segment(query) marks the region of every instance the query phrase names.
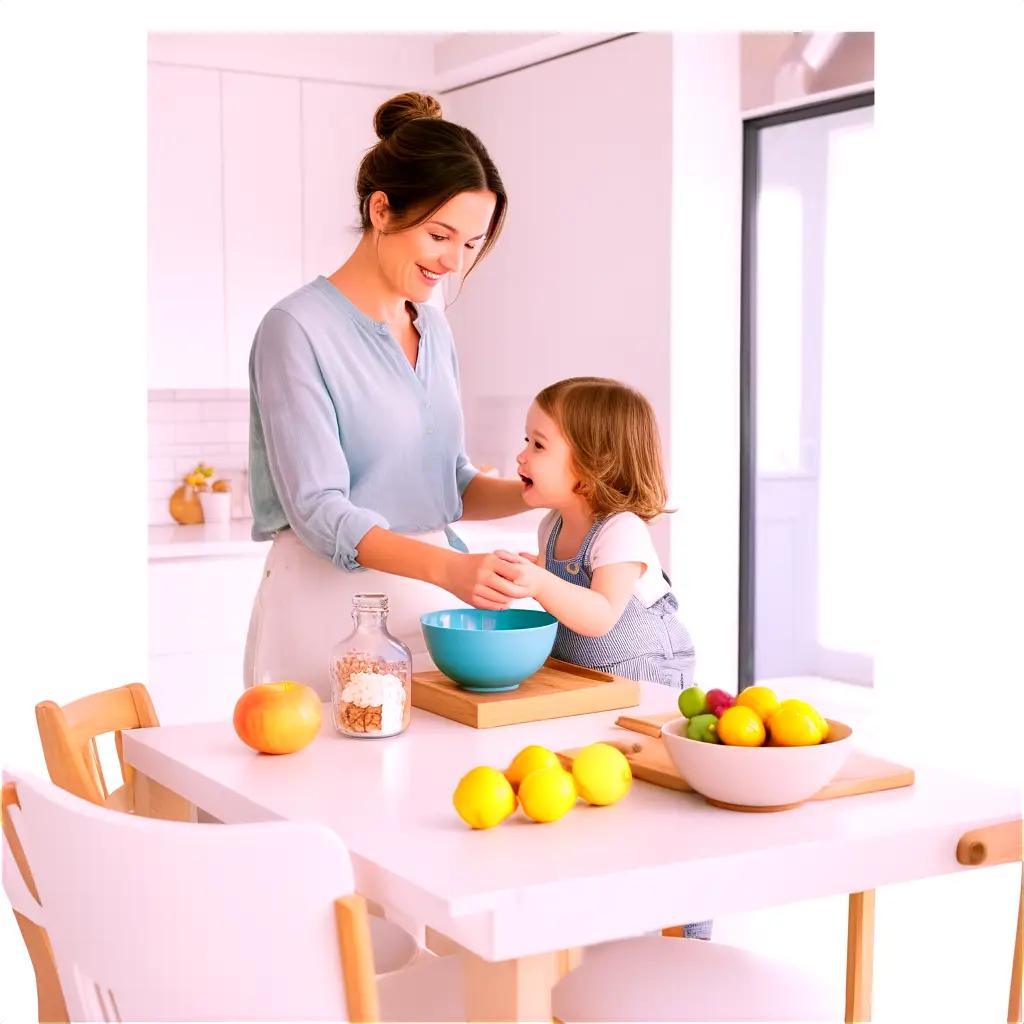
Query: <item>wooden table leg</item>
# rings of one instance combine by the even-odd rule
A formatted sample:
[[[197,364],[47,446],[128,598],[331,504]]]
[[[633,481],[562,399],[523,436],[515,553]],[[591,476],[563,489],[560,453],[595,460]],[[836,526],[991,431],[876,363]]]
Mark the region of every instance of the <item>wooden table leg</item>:
[[[874,890],[849,894],[845,1022],[849,1024],[871,1021],[874,920],[875,894]]]
[[[554,953],[534,955],[511,960],[495,962],[485,960],[469,951],[464,950],[467,1022],[512,1021],[548,1022],[552,1020],[551,993],[554,986],[565,974],[579,963],[580,951],[565,950]]]
[[[197,810],[192,804],[174,792],[151,779],[136,769],[131,775],[131,805],[135,813],[144,816],[168,820],[197,822]]]

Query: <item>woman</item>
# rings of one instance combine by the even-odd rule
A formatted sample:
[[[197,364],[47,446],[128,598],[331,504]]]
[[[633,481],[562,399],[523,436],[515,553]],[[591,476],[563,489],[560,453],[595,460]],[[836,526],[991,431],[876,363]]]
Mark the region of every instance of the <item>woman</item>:
[[[244,667],[244,685],[285,677],[305,682],[330,699],[329,652],[349,631],[352,594],[379,591],[390,597],[389,629],[413,650],[415,666],[424,662],[419,618],[426,611],[461,603],[488,609],[502,609],[525,591],[509,579],[515,570],[495,554],[471,555],[449,525],[459,519],[495,519],[525,510],[521,482],[479,475],[464,452],[457,361],[445,315],[427,302],[444,277],[459,279],[496,243],[508,204],[499,173],[479,140],[470,130],[444,120],[435,98],[407,92],[384,103],[374,114],[378,143],[362,158],[356,184],[363,235],[351,257],[328,278],[320,277],[278,302],[261,321],[250,354],[250,485],[254,540],[274,538],[251,616]]]

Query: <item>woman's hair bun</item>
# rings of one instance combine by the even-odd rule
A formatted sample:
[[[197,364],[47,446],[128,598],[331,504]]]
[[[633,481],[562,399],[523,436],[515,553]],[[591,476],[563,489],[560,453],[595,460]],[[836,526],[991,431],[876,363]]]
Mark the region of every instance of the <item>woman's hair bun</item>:
[[[381,140],[386,140],[406,122],[420,118],[442,118],[441,104],[432,96],[414,92],[407,92],[391,98],[379,106],[374,115],[374,125],[376,133]]]

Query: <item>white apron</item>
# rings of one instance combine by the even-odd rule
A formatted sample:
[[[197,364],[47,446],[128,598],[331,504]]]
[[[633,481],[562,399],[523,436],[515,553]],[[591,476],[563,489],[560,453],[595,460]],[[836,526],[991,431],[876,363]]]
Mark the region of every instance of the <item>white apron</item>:
[[[420,628],[420,617],[427,612],[447,608],[470,607],[447,591],[428,583],[375,570],[349,572],[339,568],[304,545],[291,529],[284,529],[276,536],[269,551],[251,615],[244,658],[243,681],[245,688],[264,681],[293,680],[311,685],[326,702],[331,696],[329,661],[332,648],[353,631],[352,596],[358,593],[383,593],[389,597],[388,631],[408,646],[413,656],[413,670],[433,669]],[[414,535],[414,539],[446,548],[451,546],[444,531]]]

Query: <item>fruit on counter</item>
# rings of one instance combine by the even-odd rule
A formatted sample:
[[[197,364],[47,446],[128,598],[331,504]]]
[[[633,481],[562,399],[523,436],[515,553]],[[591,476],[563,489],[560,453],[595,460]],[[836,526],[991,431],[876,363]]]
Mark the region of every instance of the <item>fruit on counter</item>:
[[[829,727],[827,722],[813,706],[807,702],[799,699],[790,698],[781,702],[778,710],[786,708],[793,708],[801,711],[810,716],[817,726],[821,734],[821,740],[826,739],[829,733]]]
[[[707,698],[705,692],[696,686],[691,686],[683,689],[680,693],[678,700],[679,711],[685,718],[692,719],[707,712]]]
[[[771,716],[780,706],[778,698],[771,688],[761,685],[754,685],[744,689],[736,696],[735,705],[749,708],[757,714],[763,723],[767,723]]]
[[[560,767],[559,759],[554,752],[542,746],[531,745],[522,749],[514,758],[504,773],[514,791],[517,791],[522,779],[531,772],[546,767]]]
[[[499,825],[516,810],[516,796],[509,781],[502,772],[492,767],[480,766],[472,769],[459,782],[454,792],[452,800],[455,809],[464,822],[474,829],[486,829]]]
[[[704,742],[718,743],[720,740],[717,733],[718,717],[710,712],[690,719],[687,725],[687,738]]]
[[[707,712],[720,717],[723,711],[732,706],[735,700],[734,696],[720,689],[713,689],[708,691],[706,696],[707,704]]]
[[[286,754],[295,752],[307,746],[318,734],[322,720],[322,705],[318,694],[310,686],[294,681],[280,681],[259,684],[245,690],[235,704],[232,723],[239,738],[254,750],[269,754]]]
[[[573,776],[560,766],[556,767],[551,766],[539,769],[525,776],[520,784],[518,793],[519,801],[525,814],[535,822],[553,822],[563,817],[576,804],[577,792]]]
[[[822,733],[814,718],[804,710],[795,706],[781,706],[770,719],[769,726],[772,746],[796,746],[815,745],[822,741]]]
[[[767,736],[763,721],[756,711],[749,707],[733,705],[723,712],[717,723],[717,735],[721,742],[728,745],[754,747],[763,745]]]
[[[610,744],[598,742],[589,745],[578,752],[572,762],[571,771],[578,795],[591,805],[605,806],[617,802],[629,791],[632,781],[632,772],[628,761],[622,752]]]

